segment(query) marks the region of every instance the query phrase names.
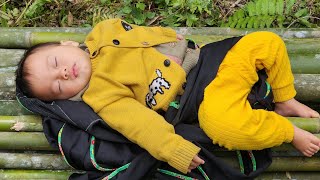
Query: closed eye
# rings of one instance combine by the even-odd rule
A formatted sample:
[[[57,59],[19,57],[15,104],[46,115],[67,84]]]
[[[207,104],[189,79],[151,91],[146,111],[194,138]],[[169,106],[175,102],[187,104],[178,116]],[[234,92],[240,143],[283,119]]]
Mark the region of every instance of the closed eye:
[[[55,62],[56,68],[58,65],[57,60],[55,56]]]
[[[60,81],[58,81],[58,85],[59,93],[61,93],[62,92],[60,84]]]

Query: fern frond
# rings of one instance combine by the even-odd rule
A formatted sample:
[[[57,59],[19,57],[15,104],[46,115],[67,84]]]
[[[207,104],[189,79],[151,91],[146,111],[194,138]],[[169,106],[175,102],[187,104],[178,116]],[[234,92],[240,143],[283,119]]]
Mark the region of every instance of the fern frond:
[[[249,14],[249,16],[255,16],[256,14],[256,6],[253,2],[249,2],[246,7],[248,8],[246,8]]]
[[[286,5],[285,14],[290,14],[292,10],[293,5],[295,4],[296,0],[286,0]]]
[[[276,13],[276,4],[277,0],[270,0],[269,3],[268,11],[269,13],[267,14],[271,15],[275,15]]]
[[[276,9],[276,14],[278,15],[282,15],[284,10],[284,0],[277,0]]]
[[[268,15],[269,4],[269,0],[260,0],[262,1],[261,6],[261,14],[264,15]]]

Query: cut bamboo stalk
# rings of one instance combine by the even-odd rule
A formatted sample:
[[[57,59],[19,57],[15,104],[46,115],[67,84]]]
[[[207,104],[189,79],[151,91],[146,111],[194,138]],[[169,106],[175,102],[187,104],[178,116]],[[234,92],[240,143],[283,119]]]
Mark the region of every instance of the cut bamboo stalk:
[[[315,156],[310,158],[308,157],[273,157],[273,161],[269,168],[265,171],[271,172],[288,171],[304,171],[308,172],[313,171],[320,171],[320,157]],[[237,158],[236,156],[234,157],[221,157],[225,162],[231,166],[236,169],[239,169],[239,163]]]
[[[43,130],[42,126],[42,122],[40,116],[34,115],[20,115],[18,116],[0,116],[0,131],[24,131],[35,132],[39,132]],[[314,134],[316,134],[320,133],[320,119],[318,118],[308,118],[292,117],[288,117],[289,121],[290,121],[298,127],[299,127],[305,130]]]
[[[5,180],[10,180],[23,179],[27,180],[42,179],[66,180],[73,172],[74,171],[68,171],[58,170],[54,171],[50,170],[2,170],[4,169],[0,170],[0,179]],[[301,179],[314,180],[318,180],[320,176],[320,172],[266,172],[254,179],[256,180],[287,179]]]
[[[320,133],[320,119],[318,118],[308,118],[292,117],[288,117],[287,119],[295,125],[300,128],[308,131],[312,133],[316,134]]]
[[[317,28],[274,28],[252,29],[237,29],[233,28],[213,27],[174,27],[178,34],[189,35],[193,34],[196,35],[224,35],[235,36],[244,35],[252,32],[259,31],[270,31],[278,34],[283,37],[288,38],[320,38],[320,30]],[[80,27],[76,28],[68,27],[16,27],[18,28],[9,27],[11,28],[3,27],[0,29],[1,31],[18,32],[60,32],[83,33],[89,33],[92,28],[84,28]]]
[[[17,115],[29,115],[33,114],[33,113],[22,107],[18,102],[19,101],[13,100],[0,100],[0,115],[16,116]]]
[[[66,164],[66,163],[63,158],[60,154],[50,154],[30,153],[0,153],[0,168],[3,169],[31,169],[52,170],[71,170],[72,168]]]
[[[5,150],[56,150],[51,147],[50,146],[44,134],[45,133],[39,132],[11,132],[0,132],[0,149]]]
[[[49,144],[46,139],[44,134],[39,132],[0,132],[0,149],[7,150],[56,150],[52,148],[51,148]],[[299,156],[303,155],[299,153],[291,144],[284,143],[280,146],[271,148],[273,149],[271,150],[278,153],[274,153],[275,157],[276,156],[282,152],[288,152],[286,153],[293,152],[290,154],[295,156]],[[215,151],[220,152],[230,152],[232,153],[234,151],[229,151],[223,148],[220,148]],[[316,134],[316,136],[320,138],[320,134]]]
[[[316,74],[295,74],[294,77],[295,78],[294,82],[295,88],[297,92],[297,96],[295,98],[301,101],[314,102],[320,102],[320,74],[314,75]]]
[[[72,168],[67,165],[60,154],[50,154],[28,153],[0,153],[0,169],[30,169],[53,170],[71,170]],[[270,172],[289,171],[304,171],[309,172],[316,171],[320,171],[320,157],[310,157],[312,158],[304,157],[273,157],[273,164],[266,170]],[[239,170],[239,164],[238,160],[236,156],[232,157],[221,157],[225,162],[234,168]]]
[[[292,179],[293,180],[319,180],[320,174],[320,172],[266,172],[254,179],[257,180],[288,180]]]
[[[60,170],[54,170],[56,171],[50,170],[27,170],[19,169],[12,170],[4,169],[0,169],[0,179],[3,180],[13,180],[22,179],[27,180],[41,179],[64,180],[68,179],[71,174],[73,173],[72,171]]]
[[[0,131],[24,131],[39,132],[43,131],[42,122],[42,121],[40,116],[32,115],[25,115],[21,116],[0,116]]]
[[[320,38],[316,39],[284,39],[285,45],[286,43],[287,50],[289,54],[319,54],[320,44]],[[231,36],[216,36],[210,35],[206,36],[200,35],[190,35],[185,37],[192,39],[199,44],[205,44],[222,40],[226,38],[233,37]]]
[[[320,38],[320,32],[319,28],[275,28],[253,29],[239,29],[231,28],[211,27],[177,27],[179,28],[174,28],[177,32],[178,33],[184,35],[200,35],[205,36],[209,35],[232,36],[242,36],[253,32],[260,31],[268,31],[273,32],[279,35],[284,38]]]
[[[27,48],[39,43],[48,42],[58,42],[62,40],[73,40],[79,42],[83,42],[87,34],[85,33],[76,33],[54,32],[30,32],[25,33],[21,32],[15,32],[5,31],[0,34],[0,47],[5,48]],[[320,42],[320,38],[313,38],[303,39],[295,38],[297,39],[290,38],[288,39],[284,38],[289,53],[312,53],[316,54],[319,53]],[[204,44],[221,40],[232,36],[228,35],[186,35],[186,37],[192,39],[200,44]]]
[[[319,54],[289,54],[290,61],[291,65],[292,71],[294,74],[320,74],[320,49],[318,53]]]
[[[22,57],[25,51],[24,49],[0,49],[0,59],[1,59],[0,63],[0,67],[12,67],[17,65],[19,61]]]
[[[296,98],[301,101],[316,102],[320,102],[320,74],[296,74],[294,75],[295,79],[295,87],[297,91],[297,96]],[[1,73],[0,71],[0,99],[3,100],[14,100],[15,98],[15,83],[14,74],[11,72],[7,72]]]
[[[292,70],[294,74],[320,74],[320,49],[318,53],[319,54],[289,54]],[[0,60],[1,58],[0,67],[0,72],[11,72],[15,71],[16,67],[16,66],[21,58],[25,50],[19,49],[0,49]]]
[[[73,28],[75,27],[1,27],[0,30],[2,32],[17,32],[21,33],[38,32],[57,32],[74,33],[88,33],[93,29],[88,27],[87,28],[81,27]],[[315,29],[311,31],[314,31],[314,33],[316,29]]]

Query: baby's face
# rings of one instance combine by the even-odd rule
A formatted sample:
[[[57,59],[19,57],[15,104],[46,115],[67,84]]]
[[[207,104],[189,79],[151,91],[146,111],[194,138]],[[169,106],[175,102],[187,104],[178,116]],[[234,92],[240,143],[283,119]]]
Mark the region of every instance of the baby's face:
[[[91,73],[91,65],[90,61],[89,54],[85,52],[76,46],[76,45],[68,43],[70,44],[63,44],[55,46],[49,46],[38,49],[35,53],[30,55],[26,60],[25,67],[31,75],[27,78],[31,84],[31,90],[33,91],[37,98],[48,101],[60,99],[68,99],[74,96],[84,88],[88,83],[90,79]]]

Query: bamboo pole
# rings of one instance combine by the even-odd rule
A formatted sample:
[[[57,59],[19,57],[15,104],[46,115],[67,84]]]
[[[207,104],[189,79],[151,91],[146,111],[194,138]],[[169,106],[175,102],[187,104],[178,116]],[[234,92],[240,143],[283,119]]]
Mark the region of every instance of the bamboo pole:
[[[17,32],[21,33],[38,32],[57,32],[74,33],[88,33],[93,29],[88,27],[87,28],[79,27],[76,28],[72,27],[1,27],[0,30],[0,32]],[[314,28],[313,32],[316,32]]]
[[[72,168],[67,165],[63,158],[60,154],[51,154],[29,153],[0,153],[0,168],[3,169],[31,169],[52,170],[71,170]]]
[[[315,102],[320,102],[320,82],[320,74],[296,74],[294,75],[295,79],[295,87],[297,91],[297,99],[302,101]],[[3,100],[14,100],[15,98],[15,83],[14,74],[11,72],[5,72],[1,73],[0,71],[0,99]]]
[[[269,168],[265,171],[271,172],[292,171],[303,171],[307,172],[314,171],[320,171],[320,157],[316,156],[310,158],[308,157],[273,157],[273,161]],[[236,169],[239,169],[239,164],[238,160],[236,156],[232,157],[221,157],[224,161],[232,167]]]
[[[43,130],[42,127],[42,121],[40,117],[41,116],[33,115],[21,115],[19,116],[0,116],[0,131],[20,131],[39,132]],[[320,119],[318,118],[309,118],[291,117],[287,117],[288,120],[298,127],[299,127],[305,130],[314,134],[316,134],[320,133]]]
[[[287,117],[288,120],[298,127],[305,130],[315,134],[320,133],[320,119],[318,118],[308,118],[292,117]]]
[[[3,180],[15,180],[20,179],[29,180],[40,179],[44,179],[65,180],[69,178],[69,176],[74,172],[72,171],[58,170],[52,171],[54,170],[32,170],[14,169],[16,170],[8,169],[0,169],[0,179]]]
[[[54,150],[48,143],[43,133],[37,132],[0,132],[0,149],[7,150]],[[284,155],[285,152],[287,154],[285,155],[296,156],[301,156],[302,154],[297,151],[291,144],[284,143],[281,146],[273,147],[272,150],[274,152],[274,156],[279,156]],[[229,151],[223,148],[219,148],[214,151],[219,152],[223,152],[222,154],[228,153],[232,153],[235,151]],[[319,134],[315,134],[316,136],[320,138]]]
[[[71,168],[66,164],[61,155],[57,154],[51,154],[29,153],[0,153],[0,169],[30,169],[53,170],[71,170]],[[309,172],[316,171],[320,171],[320,157],[315,156],[310,158],[306,157],[274,157],[271,166],[267,170],[268,172],[291,171],[304,171]],[[239,164],[238,160],[236,156],[232,157],[221,157],[225,162],[235,169],[239,169]]]
[[[34,115],[20,115],[18,116],[0,116],[0,131],[18,131],[16,130],[23,131],[28,131],[32,132],[37,131],[42,131],[42,122],[40,116]],[[288,120],[298,127],[299,127],[305,130],[314,134],[316,134],[320,133],[320,119],[318,118],[309,118],[291,117],[287,117]]]
[[[295,78],[294,83],[297,94],[296,99],[303,101],[312,102],[320,102],[320,74],[314,75],[316,74],[295,74],[294,77]]]
[[[51,147],[50,146],[44,134],[45,133],[39,132],[0,132],[0,149],[5,150],[56,150]]]
[[[237,29],[233,28],[213,27],[173,27],[179,34],[188,35],[221,35],[238,36],[247,34],[252,32],[259,31],[270,31],[275,33],[283,37],[288,38],[320,38],[320,30],[317,28],[278,28],[248,29]],[[0,31],[19,32],[60,32],[83,33],[89,33],[92,28],[84,28],[80,27],[76,28],[68,27],[19,27],[15,28],[11,27],[10,28],[6,27],[1,27]]]
[[[27,33],[21,32],[17,32],[3,31],[0,35],[0,48],[27,48],[33,45],[40,43],[47,42],[51,42],[53,41],[58,42],[61,40],[73,40],[79,42],[83,42],[87,34],[85,33],[77,33],[55,32],[25,32]],[[307,38],[303,39],[295,38],[297,39],[290,38],[288,39],[284,38],[289,53],[315,53],[313,54],[319,53],[320,42],[320,38]],[[205,35],[186,35],[186,37],[194,40],[200,44],[204,44],[224,39],[233,36],[231,35]]]
[[[320,45],[320,38],[316,39],[284,39],[285,45],[286,43],[287,50],[289,54],[317,54],[319,53]],[[199,44],[206,44],[208,43],[222,40],[226,38],[233,37],[231,36],[216,36],[210,35],[206,36],[200,35],[189,35],[185,37],[192,39]]]
[[[252,29],[239,29],[231,28],[211,27],[176,27],[178,28],[174,28],[177,32],[178,33],[184,35],[200,35],[205,36],[210,35],[231,36],[242,36],[253,32],[260,31],[270,31],[275,33],[279,35],[284,38],[320,38],[320,32],[319,28],[274,28]]]
[[[0,131],[24,131],[39,132],[43,131],[42,125],[42,121],[40,116],[32,115],[25,115],[21,116],[0,116]]]
[[[302,53],[300,54],[289,54],[292,69],[293,73],[298,74],[320,74],[320,55],[318,54],[306,54]],[[22,49],[0,49],[0,72],[11,72],[15,71],[16,67],[24,52],[24,50]],[[320,49],[319,52],[320,54]]]
[[[0,115],[16,116],[17,115],[29,115],[33,114],[33,113],[27,110],[21,106],[18,102],[19,101],[13,100],[0,100]]]
[[[299,180],[319,180],[320,174],[320,172],[267,172],[263,173],[254,180],[282,180],[286,179]]]
[[[12,67],[17,65],[19,61],[22,57],[25,51],[24,49],[0,49],[0,59],[1,59],[0,63],[0,67]]]
[[[74,172],[72,171],[68,171],[54,170],[56,171],[48,170],[6,170],[2,169],[1,171],[0,169],[0,179],[3,180],[10,180],[23,179],[27,180],[42,179],[46,179],[65,180],[69,178],[69,176]],[[257,180],[269,180],[274,179],[272,180],[279,179],[301,179],[314,180],[318,180],[320,176],[320,172],[266,172],[254,179]]]

